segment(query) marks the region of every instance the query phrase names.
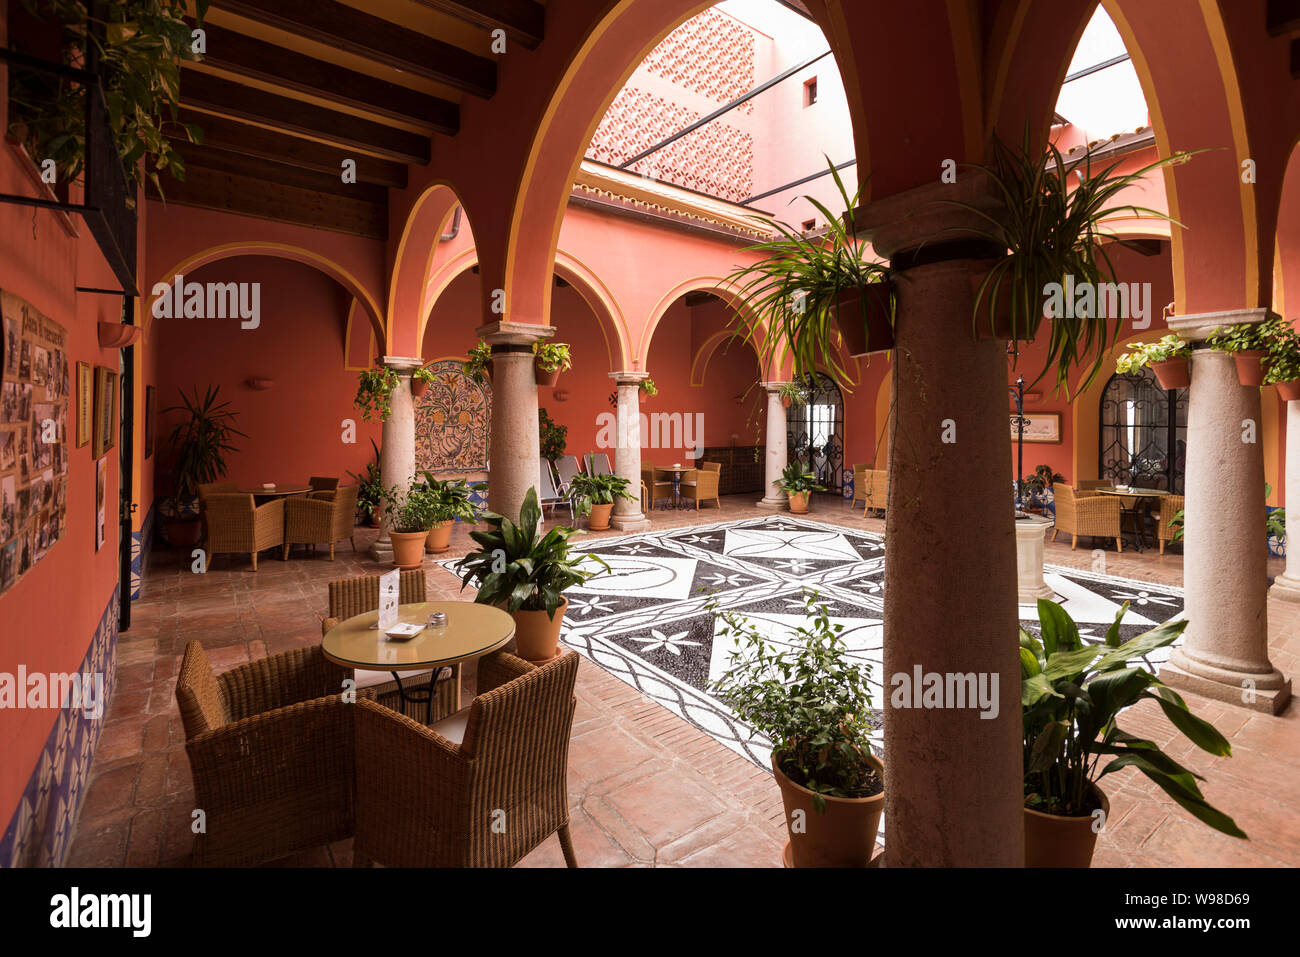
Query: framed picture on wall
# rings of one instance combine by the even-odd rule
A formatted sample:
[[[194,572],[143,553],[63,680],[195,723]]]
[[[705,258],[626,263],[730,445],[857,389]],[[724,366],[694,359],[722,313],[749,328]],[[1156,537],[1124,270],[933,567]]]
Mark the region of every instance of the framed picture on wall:
[[[106,538],[106,474],[107,458],[100,458],[96,464],[96,505],[95,528],[95,550],[98,551],[102,546]]]
[[[156,409],[156,387],[146,387],[145,394],[145,458],[150,458],[154,454]]]
[[[1026,420],[1024,439],[1025,443],[1061,443],[1061,417],[1059,413],[1028,413],[1024,416]],[[1016,418],[1013,414],[1010,418],[1011,426],[1011,437],[1013,442],[1017,441],[1018,435]]]
[[[93,433],[93,456],[97,459],[115,447],[118,427],[118,404],[117,400],[118,374],[106,367],[95,367],[95,400]]]
[[[90,443],[93,429],[94,387],[92,368],[87,362],[76,362],[76,408],[77,412],[76,423],[76,447],[80,448]]]

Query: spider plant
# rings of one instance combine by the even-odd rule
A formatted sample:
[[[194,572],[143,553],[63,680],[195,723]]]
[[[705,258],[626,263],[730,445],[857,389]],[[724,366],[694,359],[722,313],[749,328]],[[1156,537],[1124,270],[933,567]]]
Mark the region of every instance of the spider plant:
[[[1102,240],[1112,237],[1104,222],[1122,215],[1149,217],[1181,225],[1166,214],[1153,209],[1114,201],[1124,190],[1139,185],[1149,172],[1187,162],[1194,153],[1180,152],[1129,173],[1118,173],[1122,160],[1094,172],[1090,152],[1070,161],[1050,142],[1044,150],[1036,148],[1027,128],[1021,148],[1015,149],[994,137],[992,164],[966,164],[984,172],[993,187],[996,204],[938,200],[976,215],[981,225],[961,228],[990,240],[1009,252],[992,266],[977,290],[972,317],[973,333],[1014,340],[1032,339],[1041,323],[1051,289],[1091,287],[1098,300],[1102,284],[1115,282],[1115,267]],[[1069,373],[1094,356],[1077,389],[1083,392],[1095,378],[1117,338],[1124,316],[1091,315],[1070,305],[1053,317],[1044,367],[1031,384],[1037,384],[1055,368],[1056,390],[1070,396]]]
[[[843,216],[837,215],[813,196],[802,197],[813,206],[828,225],[823,235],[807,235],[785,222],[763,215],[750,217],[777,236],[745,250],[761,257],[756,263],[739,268],[724,280],[749,304],[756,319],[767,327],[762,335],[758,323],[748,324],[736,334],[752,343],[766,368],[791,357],[796,378],[825,369],[842,385],[854,381],[841,360],[837,320],[840,301],[861,290],[860,308],[865,326],[872,297],[866,287],[877,285],[888,307],[888,322],[893,325],[893,297],[889,282],[891,274],[886,265],[867,259],[867,243],[857,241],[854,212],[860,201],[861,188],[850,197],[837,169],[826,159],[845,209]],[[859,321],[855,310],[852,320],[845,314],[843,321]]]

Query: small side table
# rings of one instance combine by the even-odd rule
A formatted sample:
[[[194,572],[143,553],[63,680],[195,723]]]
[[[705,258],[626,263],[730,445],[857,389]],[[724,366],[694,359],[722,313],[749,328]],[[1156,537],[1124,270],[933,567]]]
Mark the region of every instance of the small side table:
[[[1017,556],[1017,588],[1019,604],[1035,604],[1040,598],[1051,599],[1055,597],[1055,591],[1046,584],[1043,573],[1045,532],[1051,523],[1041,519],[1026,517],[1015,521]]]

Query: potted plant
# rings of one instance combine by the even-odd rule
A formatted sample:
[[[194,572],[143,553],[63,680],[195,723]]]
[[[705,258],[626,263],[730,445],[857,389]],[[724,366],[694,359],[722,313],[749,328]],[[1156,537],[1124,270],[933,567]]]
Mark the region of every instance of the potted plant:
[[[486,531],[472,531],[469,536],[481,547],[460,560],[454,568],[462,578],[462,588],[472,583],[479,589],[475,601],[503,608],[514,617],[516,625],[515,643],[519,656],[534,662],[549,661],[558,655],[558,635],[568,603],[562,592],[599,573],[585,566],[595,563],[608,571],[609,566],[594,554],[575,559],[569,557],[569,540],[577,530],[560,525],[541,533],[541,512],[536,489],[530,488],[522,505],[518,523],[494,512],[484,512],[481,518],[490,528]]]
[[[361,370],[358,375],[358,386],[354,401],[354,405],[360,412],[364,420],[371,421],[376,418],[385,422],[391,413],[391,394],[398,384],[399,376],[395,370],[388,368]]]
[[[480,485],[472,486],[463,480],[439,480],[426,470],[422,473],[425,489],[431,498],[432,503],[433,525],[428,534],[425,544],[425,551],[429,554],[447,552],[450,547],[449,541],[452,527],[457,520],[469,522],[476,518],[476,511],[471,492]]]
[[[1263,361],[1277,342],[1285,340],[1284,325],[1280,319],[1270,319],[1262,322],[1237,324],[1217,330],[1207,341],[1212,349],[1229,354],[1233,357],[1240,385],[1256,388],[1264,383]]]
[[[827,607],[812,593],[804,592],[805,620],[777,644],[752,622],[729,613],[721,616],[720,639],[734,643],[727,670],[713,686],[740,719],[772,743],[771,765],[781,792],[790,841],[785,854],[788,864],[797,867],[864,867],[870,863],[884,803],[884,766],[870,747],[869,736],[878,725],[869,689],[870,663],[853,659],[842,635],[843,625],[831,624]]]
[[[540,342],[534,343],[535,365],[535,374],[537,385],[541,387],[555,386],[561,371],[568,370],[572,365],[569,347],[566,343]]]
[[[1191,345],[1175,334],[1170,334],[1153,343],[1135,343],[1128,352],[1118,357],[1116,361],[1117,372],[1131,375],[1147,365],[1152,369],[1163,388],[1168,389],[1186,388],[1190,386],[1190,363]]]
[[[1276,385],[1280,397],[1285,401],[1300,400],[1300,335],[1289,323],[1281,323],[1276,338],[1270,343],[1268,369],[1264,379],[1265,385]]]
[[[412,569],[421,567],[423,562],[424,545],[435,522],[435,503],[433,495],[423,483],[414,483],[405,490],[396,485],[382,493],[393,551],[393,565],[401,569]]]
[[[538,412],[539,430],[539,452],[541,457],[552,463],[564,455],[567,442],[568,428],[555,422],[545,408],[539,408]]]
[[[1077,388],[1084,391],[1100,370],[1106,354],[1115,341],[1125,316],[1107,316],[1063,300],[1076,290],[1092,289],[1094,303],[1103,283],[1115,282],[1115,269],[1101,240],[1108,235],[1103,222],[1121,214],[1174,221],[1159,211],[1127,204],[1110,205],[1123,191],[1143,181],[1147,174],[1164,166],[1187,162],[1192,153],[1179,153],[1127,174],[1116,173],[1123,159],[1094,174],[1089,153],[1068,162],[1053,144],[1038,150],[1027,127],[1021,149],[1013,149],[995,137],[991,165],[969,164],[984,173],[993,187],[996,204],[940,200],[975,214],[980,224],[968,228],[1008,254],[991,262],[987,274],[973,278],[972,332],[978,338],[1032,340],[1046,314],[1052,318],[1044,368],[1034,380],[1035,384],[1056,365],[1057,388],[1069,393],[1069,373],[1092,352],[1095,358]],[[1060,291],[1058,298],[1047,296],[1052,287]]]
[[[469,351],[464,367],[464,373],[473,381],[481,385],[491,380],[491,348],[485,341],[481,340]]]
[[[378,513],[383,501],[379,448],[372,437],[371,441],[375,459],[367,465],[364,477],[350,471],[346,472],[359,487],[357,509],[361,519],[361,524],[373,525],[377,522]]]
[[[639,382],[640,397],[642,401],[658,396],[659,390],[651,377],[647,377]]]
[[[817,484],[815,474],[798,462],[790,462],[783,471],[781,478],[777,483],[778,488],[786,492],[789,500],[789,510],[793,513],[802,514],[807,512],[810,495],[812,491],[825,491],[824,487]]]
[[[750,340],[759,353],[763,367],[777,366],[777,349],[785,349],[793,359],[796,378],[825,368],[835,379],[845,383],[854,379],[841,360],[839,344],[850,357],[893,349],[894,297],[892,275],[887,266],[867,259],[868,244],[858,241],[854,215],[860,201],[861,190],[850,197],[836,168],[829,166],[844,205],[844,216],[835,215],[813,196],[804,197],[828,224],[824,234],[807,235],[792,226],[768,216],[752,217],[778,237],[748,248],[762,258],[736,271],[726,279],[767,329],[764,334],[757,323],[749,324],[736,334]]]
[[[422,396],[426,391],[431,383],[436,379],[435,373],[427,367],[421,367],[414,370],[411,380],[411,390],[413,397],[418,398]]]
[[[590,515],[588,526],[591,531],[606,530],[610,527],[610,517],[617,497],[632,502],[638,501],[629,491],[629,481],[625,478],[615,475],[578,474],[569,482],[568,491],[576,513],[583,516]]]
[[[1055,472],[1049,464],[1039,464],[1032,475],[1020,480],[1018,487],[1018,494],[1020,502],[1025,506],[1026,511],[1041,512],[1046,506],[1045,497],[1046,491],[1057,482],[1065,482],[1065,476]]]
[[[191,547],[199,542],[201,535],[201,516],[197,502],[200,485],[218,480],[226,474],[226,454],[239,451],[230,441],[235,437],[247,437],[235,427],[236,413],[229,409],[229,402],[219,401],[219,386],[210,385],[201,399],[195,386],[191,397],[180,391],[181,404],[163,410],[164,414],[179,412],[185,416],[171,431],[173,494],[160,505],[166,539],[177,547]]]
[[[1174,642],[1188,625],[1186,621],[1168,621],[1121,644],[1118,630],[1130,604],[1123,604],[1100,644],[1084,644],[1074,621],[1060,605],[1044,599],[1038,600],[1041,639],[1020,628],[1024,765],[1026,867],[1088,867],[1109,807],[1099,779],[1128,767],[1136,767],[1187,811],[1216,830],[1240,838],[1247,837],[1232,819],[1206,802],[1195,780],[1202,779],[1166,754],[1157,743],[1126,732],[1116,723],[1123,712],[1143,699],[1155,702],[1173,725],[1203,751],[1226,757],[1232,752],[1227,741],[1212,725],[1190,713],[1183,699],[1140,663],[1141,656]]]
[[[788,409],[792,407],[801,407],[807,403],[807,388],[803,382],[792,381],[784,383],[777,390],[784,407]]]

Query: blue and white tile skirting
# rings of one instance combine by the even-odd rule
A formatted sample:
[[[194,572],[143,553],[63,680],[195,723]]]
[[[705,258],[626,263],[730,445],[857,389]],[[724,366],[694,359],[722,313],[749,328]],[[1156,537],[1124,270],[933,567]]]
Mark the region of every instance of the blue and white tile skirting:
[[[74,824],[84,797],[104,718],[115,687],[116,649],[118,635],[119,591],[115,589],[96,629],[79,669],[80,673],[103,674],[104,706],[99,717],[89,717],[79,708],[60,709],[26,787],[0,842],[0,866],[60,866],[65,858]]]
[[[141,523],[141,530],[132,532],[131,553],[131,601],[137,600],[141,595],[143,577],[153,545],[157,516],[155,507],[153,503]]]

